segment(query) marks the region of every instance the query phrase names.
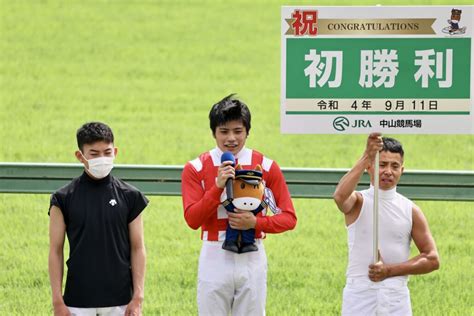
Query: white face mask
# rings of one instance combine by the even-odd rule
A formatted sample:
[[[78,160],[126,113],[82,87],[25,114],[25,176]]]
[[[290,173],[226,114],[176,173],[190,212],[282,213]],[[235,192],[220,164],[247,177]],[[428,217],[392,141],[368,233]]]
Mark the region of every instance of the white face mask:
[[[111,171],[113,167],[113,162],[115,157],[98,157],[100,158],[95,158],[87,160],[89,168],[87,169],[88,171],[94,178],[99,179],[105,178]]]

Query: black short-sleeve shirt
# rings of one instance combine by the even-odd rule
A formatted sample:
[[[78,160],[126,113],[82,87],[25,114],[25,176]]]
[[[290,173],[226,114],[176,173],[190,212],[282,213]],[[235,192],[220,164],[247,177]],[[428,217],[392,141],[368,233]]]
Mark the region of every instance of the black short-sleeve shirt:
[[[65,305],[73,307],[104,307],[124,305],[128,304],[131,300],[133,288],[131,269],[131,254],[128,224],[132,222],[143,210],[148,205],[148,200],[139,190],[123,181],[110,175],[100,180],[93,180],[85,172],[79,177],[74,179],[51,196],[50,209],[52,205],[59,207],[63,215],[66,227],[66,232],[70,247],[69,258],[66,263],[68,268],[64,296]]]

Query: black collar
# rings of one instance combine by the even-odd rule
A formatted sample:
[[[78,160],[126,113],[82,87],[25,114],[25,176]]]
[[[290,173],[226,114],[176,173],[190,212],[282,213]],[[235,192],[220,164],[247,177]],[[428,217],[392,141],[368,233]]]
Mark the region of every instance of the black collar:
[[[81,181],[97,185],[103,184],[107,184],[111,182],[111,176],[110,174],[105,177],[101,179],[94,179],[89,176],[86,171],[83,171],[83,173],[80,178],[81,178]]]

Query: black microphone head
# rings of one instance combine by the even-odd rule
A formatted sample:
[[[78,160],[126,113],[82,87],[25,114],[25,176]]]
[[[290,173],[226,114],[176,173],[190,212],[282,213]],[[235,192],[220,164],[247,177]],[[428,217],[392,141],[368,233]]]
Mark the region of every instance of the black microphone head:
[[[221,157],[221,163],[223,163],[225,161],[232,161],[232,166],[236,165],[235,164],[235,158],[233,154],[231,152],[227,151],[228,152],[224,152]]]

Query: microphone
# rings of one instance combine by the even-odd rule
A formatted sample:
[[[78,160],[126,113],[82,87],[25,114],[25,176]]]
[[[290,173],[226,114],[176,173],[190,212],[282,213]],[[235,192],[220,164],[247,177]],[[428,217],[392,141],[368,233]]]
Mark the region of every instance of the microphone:
[[[227,199],[229,200],[233,200],[233,183],[232,178],[228,178],[230,179],[227,179],[225,187],[226,187],[226,191]],[[232,161],[231,167],[235,167],[235,159],[232,153],[228,151],[226,152],[224,152],[221,157],[221,164],[226,161]]]

